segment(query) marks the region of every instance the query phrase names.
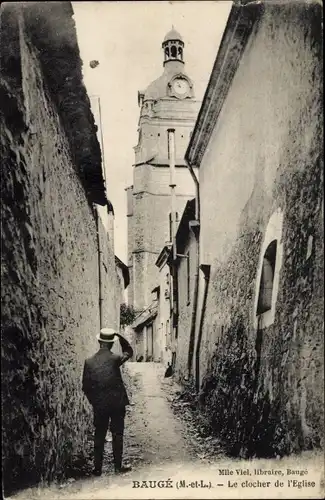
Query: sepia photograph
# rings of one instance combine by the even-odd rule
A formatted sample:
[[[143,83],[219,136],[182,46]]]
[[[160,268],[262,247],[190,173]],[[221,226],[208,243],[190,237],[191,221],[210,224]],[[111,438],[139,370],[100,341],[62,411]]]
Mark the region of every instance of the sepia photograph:
[[[323,2],[319,0],[114,0],[108,1],[76,1],[0,2],[1,293],[2,497],[11,500],[324,499],[324,280],[323,91]]]

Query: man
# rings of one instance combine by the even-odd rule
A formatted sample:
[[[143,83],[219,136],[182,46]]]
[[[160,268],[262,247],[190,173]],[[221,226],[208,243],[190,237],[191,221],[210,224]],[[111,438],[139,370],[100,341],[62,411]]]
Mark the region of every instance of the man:
[[[94,474],[100,476],[102,472],[102,465],[105,439],[108,428],[109,422],[112,435],[112,444],[115,473],[127,473],[131,468],[122,466],[124,424],[125,414],[125,407],[130,404],[125,387],[121,376],[120,367],[123,363],[133,356],[133,350],[127,340],[111,328],[102,328],[97,338],[99,342],[100,348],[97,353],[90,358],[86,359],[84,366],[82,386],[84,392],[92,407],[93,405],[95,434],[94,441]],[[122,349],[122,356],[111,352],[114,343],[118,338]]]

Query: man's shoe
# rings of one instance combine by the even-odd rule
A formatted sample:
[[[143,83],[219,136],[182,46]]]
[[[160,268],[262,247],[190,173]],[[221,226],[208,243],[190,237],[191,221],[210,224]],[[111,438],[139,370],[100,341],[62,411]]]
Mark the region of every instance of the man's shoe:
[[[99,469],[95,469],[94,468],[93,473],[95,476],[100,476],[102,475],[102,471]]]
[[[121,474],[129,472],[132,470],[132,467],[127,466],[123,466],[119,468],[115,468],[115,473],[117,474]]]

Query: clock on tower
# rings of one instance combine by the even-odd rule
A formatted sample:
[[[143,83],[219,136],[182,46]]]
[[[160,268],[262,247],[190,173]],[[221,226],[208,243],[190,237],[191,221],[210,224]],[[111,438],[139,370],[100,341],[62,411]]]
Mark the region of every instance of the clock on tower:
[[[171,90],[169,95],[174,96],[180,98],[184,98],[192,96],[191,95],[191,85],[188,79],[183,75],[178,75],[180,76],[175,76],[170,83],[169,86]]]

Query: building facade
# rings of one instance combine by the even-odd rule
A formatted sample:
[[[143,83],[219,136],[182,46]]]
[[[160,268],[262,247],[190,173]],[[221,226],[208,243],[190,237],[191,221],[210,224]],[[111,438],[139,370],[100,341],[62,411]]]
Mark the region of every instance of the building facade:
[[[186,155],[189,164],[199,166],[200,202],[199,216],[200,228],[199,260],[202,271],[210,269],[210,274],[201,272],[199,280],[194,352],[188,373],[198,379],[201,401],[208,412],[210,421],[228,450],[235,455],[275,456],[322,446],[324,437],[323,416],[324,401],[323,360],[323,207],[322,72],[322,45],[321,6],[317,3],[240,2],[233,5],[200,112]],[[185,331],[183,343],[187,343]]]
[[[156,265],[159,270],[158,293],[158,303],[157,326],[157,355],[159,355],[159,360],[165,365],[172,362],[173,342],[173,331],[171,318],[172,306],[172,298],[173,294],[172,285],[172,281],[170,265],[170,254],[171,246],[169,245],[163,248],[156,261]]]
[[[135,152],[135,162],[133,170],[133,185],[127,189],[128,243],[128,263],[130,271],[129,303],[139,312],[150,305],[152,291],[158,283],[158,268],[154,265],[162,247],[171,240],[170,227],[170,214],[171,210],[169,158],[167,132],[169,128],[175,129],[176,145],[175,175],[176,193],[176,212],[181,214],[188,199],[193,197],[195,191],[193,182],[187,170],[184,155],[198,112],[199,102],[195,100],[193,83],[185,71],[184,43],[179,33],[173,29],[166,36],[162,44],[164,59],[163,63],[164,69],[163,74],[148,86],[147,90],[138,92],[140,111],[138,130],[139,137]]]
[[[152,302],[149,307],[142,311],[134,321],[132,327],[134,331],[135,359],[137,361],[142,361],[146,362],[155,361],[161,361],[157,344],[157,325],[158,303],[158,297],[156,297]]]
[[[198,270],[198,246],[199,242],[195,233],[191,228],[191,224],[195,219],[195,198],[187,202],[179,224],[175,240],[176,250],[176,260],[172,261],[172,251],[170,254],[170,265],[174,267],[174,279],[177,280],[177,307],[171,308],[171,317],[176,308],[176,327],[173,333],[173,368],[178,379],[188,379],[188,371],[189,359],[193,355],[196,318],[196,303],[195,294],[197,293],[196,286],[196,282]]]

